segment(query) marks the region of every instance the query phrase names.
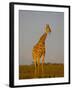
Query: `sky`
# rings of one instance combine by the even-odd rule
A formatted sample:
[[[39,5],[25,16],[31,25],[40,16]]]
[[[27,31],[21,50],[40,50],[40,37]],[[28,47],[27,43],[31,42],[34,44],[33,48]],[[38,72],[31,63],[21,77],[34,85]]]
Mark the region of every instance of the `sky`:
[[[48,35],[45,42],[46,52],[45,59],[45,63],[64,63],[64,13],[62,12],[58,12],[42,11],[35,11],[23,10],[19,10],[19,64],[22,65],[27,65],[32,64],[33,60],[32,55],[32,50],[33,46],[37,43],[39,39],[44,32],[44,28],[46,24],[49,24],[52,31],[49,35],[48,33]]]

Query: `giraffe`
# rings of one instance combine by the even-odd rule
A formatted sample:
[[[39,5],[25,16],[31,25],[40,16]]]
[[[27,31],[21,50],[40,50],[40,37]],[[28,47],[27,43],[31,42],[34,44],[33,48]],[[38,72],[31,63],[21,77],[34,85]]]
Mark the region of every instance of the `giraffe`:
[[[35,44],[32,50],[32,55],[34,63],[35,69],[35,77],[37,73],[37,64],[38,66],[38,74],[39,74],[40,60],[41,56],[42,58],[42,72],[43,74],[43,69],[45,56],[46,51],[45,50],[45,41],[47,36],[50,31],[51,33],[51,30],[49,24],[46,24],[45,27],[44,31],[45,31],[43,35],[41,36],[39,40],[36,44],[36,46]]]

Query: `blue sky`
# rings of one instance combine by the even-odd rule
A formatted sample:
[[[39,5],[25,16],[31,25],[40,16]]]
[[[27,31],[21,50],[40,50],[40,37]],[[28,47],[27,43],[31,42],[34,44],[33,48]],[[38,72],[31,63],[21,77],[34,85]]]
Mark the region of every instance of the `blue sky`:
[[[33,46],[37,43],[39,39],[44,32],[44,28],[46,24],[49,24],[51,28],[52,31],[50,35],[49,33],[45,42],[46,46],[46,50],[45,63],[63,63],[64,61],[64,13],[62,12],[56,12],[40,11],[34,11],[20,10],[19,13],[19,64],[31,64],[33,61],[32,54],[32,50]]]

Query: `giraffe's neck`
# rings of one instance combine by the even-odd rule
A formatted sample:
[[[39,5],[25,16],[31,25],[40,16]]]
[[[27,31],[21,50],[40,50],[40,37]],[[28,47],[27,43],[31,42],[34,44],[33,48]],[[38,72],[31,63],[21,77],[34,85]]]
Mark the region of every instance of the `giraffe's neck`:
[[[46,36],[47,38],[47,33],[45,33],[39,38],[41,39],[37,42],[40,43],[45,44]]]

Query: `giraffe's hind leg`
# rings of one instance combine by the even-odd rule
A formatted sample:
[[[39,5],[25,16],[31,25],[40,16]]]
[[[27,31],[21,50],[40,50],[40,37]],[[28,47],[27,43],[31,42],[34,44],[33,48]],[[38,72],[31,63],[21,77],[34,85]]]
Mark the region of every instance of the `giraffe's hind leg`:
[[[42,58],[42,76],[44,76],[44,63],[45,55],[43,53]]]
[[[37,74],[38,72],[38,76],[40,76],[40,69],[39,71],[40,67],[40,57],[37,58],[37,60],[38,70]]]
[[[34,58],[34,77],[38,76],[37,75],[37,69],[36,62],[36,58]]]

